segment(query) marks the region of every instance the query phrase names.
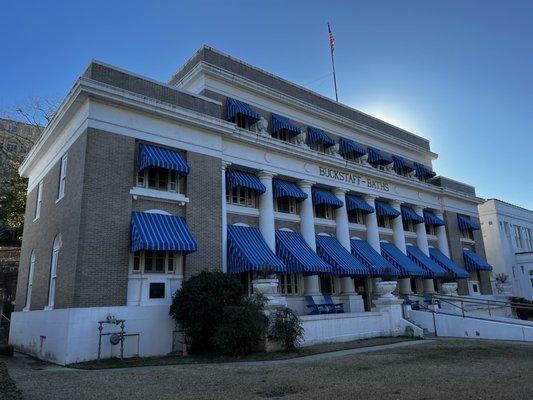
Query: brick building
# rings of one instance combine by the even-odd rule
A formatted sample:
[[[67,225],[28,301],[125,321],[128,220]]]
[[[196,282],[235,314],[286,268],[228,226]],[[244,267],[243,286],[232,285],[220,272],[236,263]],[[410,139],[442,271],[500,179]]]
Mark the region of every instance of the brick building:
[[[425,139],[322,96],[208,47],[203,47],[165,84],[95,61],[76,82],[43,135],[24,162],[19,172],[30,179],[15,312],[11,332],[11,342],[24,351],[61,363],[94,358],[97,345],[96,324],[109,314],[127,320],[128,331],[137,335],[126,344],[134,355],[166,354],[171,350],[175,329],[167,313],[172,295],[184,280],[202,270],[218,270],[239,275],[246,289],[266,269],[277,272],[280,296],[287,305],[304,315],[309,295],[318,301],[324,293],[343,303],[347,312],[372,314],[372,293],[384,270],[397,278],[401,295],[438,292],[442,278],[457,278],[460,294],[490,295],[490,272],[479,231],[477,205],[482,202],[472,186],[434,175],[430,163],[437,157]]]

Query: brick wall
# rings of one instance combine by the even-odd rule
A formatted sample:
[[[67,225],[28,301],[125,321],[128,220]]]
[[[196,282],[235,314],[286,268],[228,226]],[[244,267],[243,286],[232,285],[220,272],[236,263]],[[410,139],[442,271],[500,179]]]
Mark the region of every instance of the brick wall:
[[[278,230],[284,228],[290,229],[295,232],[300,232],[300,225],[298,222],[294,222],[281,220],[275,220],[275,229]]]
[[[227,224],[230,225],[238,223],[243,223],[248,225],[252,227],[259,228],[259,219],[258,217],[250,216],[245,216],[236,214],[232,214],[228,213],[227,218]]]

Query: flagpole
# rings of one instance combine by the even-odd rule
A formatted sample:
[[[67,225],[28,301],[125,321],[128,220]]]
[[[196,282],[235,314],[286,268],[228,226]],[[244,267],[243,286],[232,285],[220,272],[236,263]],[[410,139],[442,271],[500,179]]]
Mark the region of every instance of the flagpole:
[[[331,31],[329,21],[328,23],[328,28],[330,43],[331,60],[332,64],[334,82],[334,86],[336,99],[336,102],[338,102],[338,95],[336,77],[335,67],[334,60],[334,42],[332,42],[332,40],[333,36]]]

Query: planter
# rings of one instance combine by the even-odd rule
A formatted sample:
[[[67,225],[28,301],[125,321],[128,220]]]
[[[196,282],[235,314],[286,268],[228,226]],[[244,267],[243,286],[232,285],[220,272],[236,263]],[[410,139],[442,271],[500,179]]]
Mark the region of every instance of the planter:
[[[395,290],[397,286],[397,282],[395,281],[381,281],[376,283],[376,288],[380,299],[393,299],[397,298],[391,293]]]
[[[265,296],[274,295],[278,293],[278,278],[264,278],[260,279],[254,279],[252,282],[253,291],[257,294],[261,294]]]
[[[456,282],[446,282],[442,284],[442,289],[443,295],[450,296],[458,296],[457,290],[458,288],[458,283]]]

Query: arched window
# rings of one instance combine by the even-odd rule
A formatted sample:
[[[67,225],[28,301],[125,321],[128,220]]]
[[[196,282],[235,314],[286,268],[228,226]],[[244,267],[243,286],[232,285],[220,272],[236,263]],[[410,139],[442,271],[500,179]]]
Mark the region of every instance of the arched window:
[[[47,309],[53,309],[54,307],[55,292],[56,288],[57,270],[59,254],[62,243],[61,234],[58,234],[55,238],[53,244],[51,260],[50,269],[50,274],[49,289]]]
[[[30,309],[31,305],[31,300],[33,281],[35,265],[35,250],[32,250],[30,258],[30,263],[29,265],[28,278],[25,305],[23,309],[24,311],[28,311]]]

